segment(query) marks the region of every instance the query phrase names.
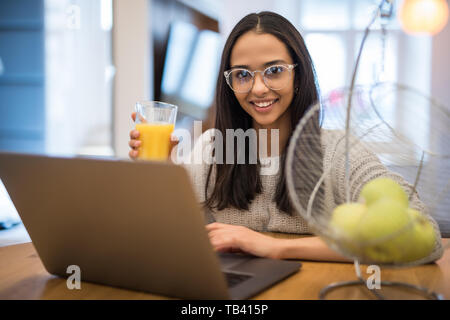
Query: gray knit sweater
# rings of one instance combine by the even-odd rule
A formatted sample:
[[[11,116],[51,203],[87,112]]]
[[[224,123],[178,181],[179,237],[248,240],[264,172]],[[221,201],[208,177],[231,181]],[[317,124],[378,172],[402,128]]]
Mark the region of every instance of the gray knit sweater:
[[[206,210],[205,214],[207,222],[215,222],[244,226],[253,230],[267,232],[275,232],[299,234],[312,234],[308,224],[297,211],[292,215],[281,212],[273,199],[281,170],[277,174],[269,175],[260,175],[263,188],[262,193],[256,195],[254,200],[250,203],[248,211],[234,208],[228,208],[221,210]],[[388,170],[373,153],[359,144],[357,148],[352,148],[350,158],[352,162],[350,168],[350,195],[352,201],[357,201],[360,191],[365,183],[375,178],[382,176],[389,177],[399,182],[408,193],[412,190],[411,186],[399,175]],[[335,206],[345,202],[344,185],[345,167],[342,156],[330,171],[327,185],[334,189],[325,192],[326,201],[328,205]],[[323,166],[324,170],[330,169],[332,159],[338,148],[342,147],[343,132],[339,131],[322,130],[321,137],[324,161]],[[192,179],[194,188],[199,202],[205,201],[205,188],[208,171],[210,165],[206,163],[198,164],[193,163],[184,165]],[[435,229],[437,239],[434,251],[418,263],[425,263],[437,260],[444,254],[438,225],[428,212],[427,208],[420,200],[417,194],[411,196],[410,206],[425,213]],[[200,156],[206,150],[211,150],[211,135],[208,130],[195,143],[191,156],[191,163],[195,153]],[[215,179],[215,169],[211,175],[208,194],[212,191]],[[279,161],[279,158],[271,158],[272,161]]]

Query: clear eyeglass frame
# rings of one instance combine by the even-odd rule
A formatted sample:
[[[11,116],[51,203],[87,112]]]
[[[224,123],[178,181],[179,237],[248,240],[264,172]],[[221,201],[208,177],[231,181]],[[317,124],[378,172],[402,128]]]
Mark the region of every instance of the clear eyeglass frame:
[[[280,88],[274,88],[270,87],[266,81],[266,79],[265,74],[267,70],[271,68],[280,66],[285,67],[288,69],[289,75],[289,79],[292,75],[292,70],[298,65],[296,64],[277,64],[269,66],[267,68],[261,71],[262,70],[257,70],[251,71],[247,69],[243,68],[235,68],[225,71],[224,74],[226,81],[228,85],[234,92],[239,93],[247,93],[251,91],[253,87],[255,79],[255,74],[257,73],[261,73],[264,83],[269,89],[277,91],[277,90],[281,90],[286,87],[288,83],[284,86]],[[230,76],[232,72],[237,70],[241,70],[249,72],[252,76],[252,81],[251,85],[248,90],[241,91],[235,90],[232,86],[230,82]]]

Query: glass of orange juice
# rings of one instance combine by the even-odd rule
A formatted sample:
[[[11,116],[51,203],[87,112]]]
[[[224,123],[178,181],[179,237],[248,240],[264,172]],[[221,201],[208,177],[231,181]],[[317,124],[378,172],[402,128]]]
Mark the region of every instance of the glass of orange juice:
[[[169,155],[170,149],[171,135],[174,129],[178,106],[158,101],[138,101],[135,106],[136,116],[135,125],[135,129],[139,131],[139,139],[141,142],[138,158],[145,160],[167,160]]]

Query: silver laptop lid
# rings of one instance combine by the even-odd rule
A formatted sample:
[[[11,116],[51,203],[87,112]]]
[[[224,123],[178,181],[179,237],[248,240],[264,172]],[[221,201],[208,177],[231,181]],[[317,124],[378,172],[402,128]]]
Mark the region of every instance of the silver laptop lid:
[[[0,175],[44,265],[49,273],[67,277],[67,267],[74,264],[80,267],[82,281],[87,281],[172,296],[195,299],[227,299],[229,295],[217,258],[210,244],[204,225],[204,218],[196,199],[186,172],[182,167],[162,162],[139,162],[85,158],[54,157],[5,153],[0,153]]]

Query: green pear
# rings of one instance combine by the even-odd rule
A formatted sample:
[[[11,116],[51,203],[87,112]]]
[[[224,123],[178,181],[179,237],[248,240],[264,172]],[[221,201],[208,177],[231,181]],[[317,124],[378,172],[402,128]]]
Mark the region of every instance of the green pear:
[[[385,197],[372,204],[368,208],[359,226],[359,239],[363,245],[364,256],[373,262],[380,263],[393,263],[401,261],[404,253],[410,246],[409,242],[412,227],[411,218],[404,204],[389,197]]]
[[[395,181],[389,178],[381,177],[372,180],[365,184],[361,191],[359,198],[360,202],[364,203],[368,206],[370,206],[382,198],[387,197],[391,198],[408,207],[408,196],[400,185]]]
[[[429,220],[420,212],[412,208],[408,208],[407,211],[411,218],[413,223],[413,226],[410,232],[410,242],[408,248],[405,252],[402,258],[402,262],[410,262],[418,260],[427,257],[433,250],[435,245],[435,241],[436,235],[433,227]]]
[[[359,203],[345,203],[336,207],[333,211],[332,216],[330,221],[330,225],[334,230],[336,237],[344,247],[348,251],[353,254],[359,254],[359,249],[357,245],[357,241],[355,240],[360,222],[367,209],[366,205]]]

